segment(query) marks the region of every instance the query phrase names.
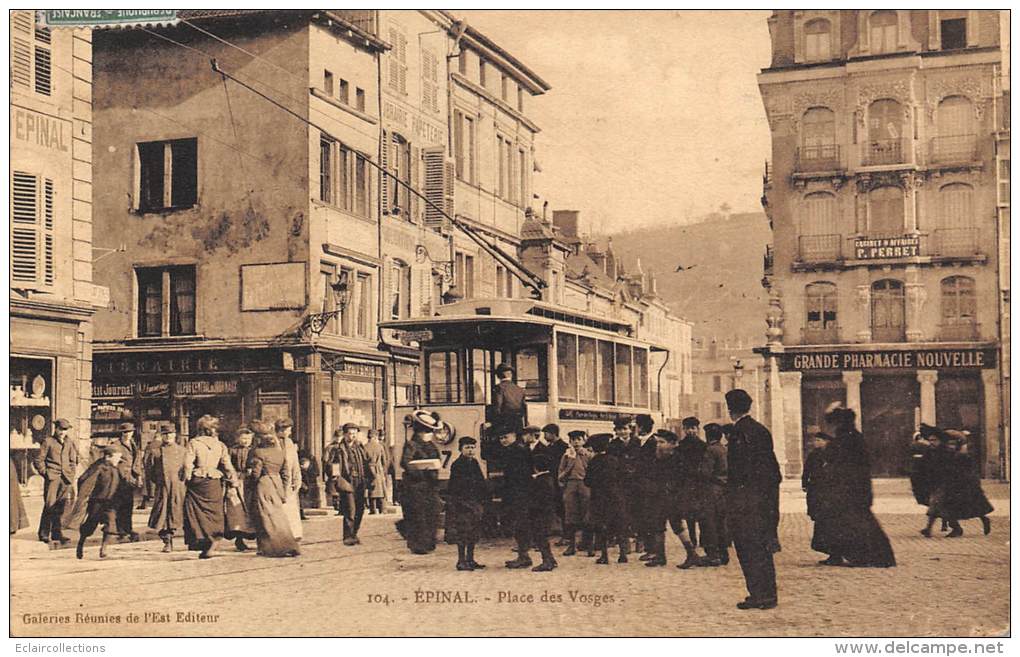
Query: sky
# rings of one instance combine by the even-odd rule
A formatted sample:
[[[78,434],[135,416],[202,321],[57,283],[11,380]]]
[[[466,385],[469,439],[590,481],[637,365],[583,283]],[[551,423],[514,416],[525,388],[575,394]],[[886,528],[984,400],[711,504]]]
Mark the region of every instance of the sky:
[[[767,11],[506,11],[454,10],[547,81],[553,88],[543,96],[531,98],[525,112],[541,127],[536,156],[543,171],[535,179],[536,188],[553,209],[580,209],[585,232],[621,232],[636,226],[685,223],[728,204],[733,212],[760,212],[762,165],[770,152],[770,136],[755,75],[770,62]]]

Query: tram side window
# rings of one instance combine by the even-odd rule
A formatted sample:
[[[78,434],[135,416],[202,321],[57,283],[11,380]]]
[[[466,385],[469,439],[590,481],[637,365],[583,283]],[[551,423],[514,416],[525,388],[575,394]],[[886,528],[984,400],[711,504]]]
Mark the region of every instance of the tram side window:
[[[577,337],[573,335],[564,333],[557,333],[557,363],[558,371],[557,382],[559,390],[559,397],[560,401],[576,402],[578,398]]]
[[[530,401],[544,400],[547,396],[545,371],[546,367],[544,347],[524,347],[517,350],[515,354],[517,385],[525,389],[525,398]]]
[[[634,394],[635,392],[634,406],[647,407],[649,402],[648,352],[646,349],[634,348],[633,354]]]
[[[591,338],[578,337],[578,377],[579,399],[580,403],[597,403],[597,371],[596,340]]]
[[[471,360],[470,364],[471,376],[470,398],[466,401],[474,403],[488,403],[487,387],[491,379],[488,365],[490,357],[488,351],[481,349],[472,349],[470,353]]]
[[[427,403],[459,403],[461,398],[460,373],[458,351],[436,351],[429,353],[428,360]]]
[[[632,386],[632,351],[629,345],[616,344],[615,348],[616,360],[616,398],[618,404],[627,405],[631,405],[633,401]]]
[[[615,377],[614,366],[614,343],[599,340],[598,343],[598,369],[599,373],[598,386],[598,402],[605,404],[613,404],[615,399],[614,394]]]

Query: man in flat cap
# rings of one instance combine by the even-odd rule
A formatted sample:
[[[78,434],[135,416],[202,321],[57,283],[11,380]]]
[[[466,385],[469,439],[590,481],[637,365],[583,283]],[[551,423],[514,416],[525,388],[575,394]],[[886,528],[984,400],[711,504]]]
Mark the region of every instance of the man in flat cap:
[[[51,547],[67,544],[70,540],[63,536],[61,528],[61,516],[64,511],[70,487],[76,476],[79,458],[77,443],[69,434],[72,426],[68,420],[61,418],[55,422],[54,434],[42,442],[34,461],[34,467],[44,480],[44,492],[43,507],[38,532],[39,541],[50,543]]]
[[[365,449],[357,439],[360,429],[357,424],[347,423],[341,427],[339,441],[326,456],[327,474],[333,482],[333,488],[338,492],[343,519],[342,536],[344,545],[351,546],[361,543],[357,535],[360,528],[366,505],[366,492],[373,476]]]
[[[561,538],[555,545],[564,546],[568,544],[564,532],[564,508],[562,496],[562,489],[556,476],[559,464],[564,454],[569,448],[569,444],[560,434],[560,426],[554,423],[549,423],[541,428],[546,446],[546,451],[553,466],[553,481],[555,488],[555,507],[556,519],[551,532],[560,534]]]
[[[119,465],[124,453],[115,446],[109,446],[102,449],[100,459],[89,467],[79,480],[78,495],[71,516],[65,520],[68,526],[79,526],[79,538],[76,551],[77,558],[82,560],[85,542],[99,526],[103,525],[103,535],[99,555],[101,559],[107,556],[106,551],[110,538],[118,534],[118,513],[120,476]]]
[[[488,410],[488,421],[491,426],[491,433],[497,437],[508,433],[519,432],[523,429],[526,421],[525,391],[513,381],[514,371],[510,365],[503,363],[496,368],[496,374],[498,382],[493,391],[492,402]]]
[[[774,453],[772,436],[767,428],[749,416],[752,403],[750,395],[742,389],[735,389],[726,393],[725,398],[733,429],[728,447],[727,520],[749,594],[745,600],[737,604],[738,609],[770,609],[776,607],[778,601],[774,566],[770,543],[775,535],[775,502],[778,498],[781,473]]]
[[[119,437],[111,446],[122,454],[117,466],[120,475],[115,504],[117,520],[117,532],[119,536],[128,538],[133,542],[139,541],[139,534],[133,530],[132,514],[134,507],[134,498],[135,490],[141,486],[143,476],[143,461],[140,451],[134,442],[135,426],[129,422],[122,422],[118,428]]]
[[[648,500],[664,494],[659,488],[653,474],[656,458],[657,441],[653,435],[654,423],[653,418],[647,414],[639,414],[634,419],[635,432],[627,446],[627,468],[629,480],[628,499],[637,542],[645,553],[640,560],[647,561],[654,557],[653,549],[655,541],[655,517],[650,511]]]

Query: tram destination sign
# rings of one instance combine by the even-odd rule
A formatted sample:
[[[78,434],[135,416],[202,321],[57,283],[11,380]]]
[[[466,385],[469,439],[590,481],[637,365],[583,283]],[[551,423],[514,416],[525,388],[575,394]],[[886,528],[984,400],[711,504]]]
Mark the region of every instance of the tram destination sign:
[[[434,336],[431,330],[419,330],[417,331],[403,331],[399,332],[399,339],[401,343],[408,346],[415,342],[423,343],[432,341]]]
[[[583,409],[571,409],[568,408],[559,410],[559,419],[564,420],[605,421],[611,422],[618,418],[628,414],[619,412],[595,410]]]
[[[984,349],[923,349],[888,351],[831,351],[804,353],[785,353],[779,356],[781,369],[797,371],[830,370],[845,371],[872,369],[896,370],[901,369],[986,369],[996,367],[996,351],[993,347]]]

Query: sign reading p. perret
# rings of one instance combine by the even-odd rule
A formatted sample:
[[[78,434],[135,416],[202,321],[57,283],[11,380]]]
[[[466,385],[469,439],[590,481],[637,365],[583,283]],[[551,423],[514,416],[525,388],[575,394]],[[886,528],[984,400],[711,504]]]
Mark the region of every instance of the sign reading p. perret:
[[[904,236],[902,237],[865,238],[856,238],[854,244],[855,258],[860,260],[873,259],[915,257],[919,255],[920,238],[916,236]]]
[[[178,21],[177,10],[137,9],[67,9],[63,10],[45,10],[38,13],[43,24],[48,27],[81,27],[128,26],[152,24],[174,24]]]

